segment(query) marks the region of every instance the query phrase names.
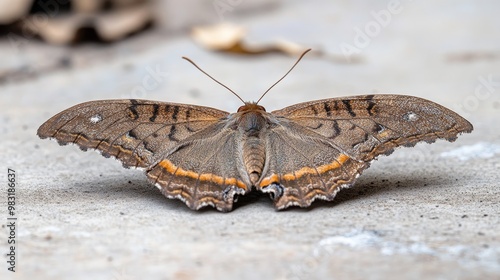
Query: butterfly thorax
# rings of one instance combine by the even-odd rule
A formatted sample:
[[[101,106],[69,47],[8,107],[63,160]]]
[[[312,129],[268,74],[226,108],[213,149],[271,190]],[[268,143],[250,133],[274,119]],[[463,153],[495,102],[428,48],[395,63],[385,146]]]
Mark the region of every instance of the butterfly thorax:
[[[264,167],[266,157],[265,140],[264,136],[268,125],[268,118],[266,118],[267,113],[265,112],[265,108],[254,103],[247,103],[238,109],[237,118],[237,127],[242,137],[241,141],[243,154],[243,162],[251,183],[254,185],[259,181]]]

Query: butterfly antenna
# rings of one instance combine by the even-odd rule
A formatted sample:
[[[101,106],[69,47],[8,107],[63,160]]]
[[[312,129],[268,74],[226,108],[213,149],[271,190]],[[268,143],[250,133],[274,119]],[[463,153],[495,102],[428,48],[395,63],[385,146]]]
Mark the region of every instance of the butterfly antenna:
[[[246,102],[236,93],[227,86],[223,84],[214,78],[203,70],[195,63],[190,59],[186,57],[181,57],[191,63],[193,65],[200,71],[217,83],[222,86],[228,90],[241,100],[244,104]]]
[[[257,100],[256,104],[258,104],[263,97],[276,85],[288,75],[300,61],[304,56],[304,55],[310,51],[312,50],[310,49],[308,49],[304,51],[292,67],[286,73],[286,74],[277,81],[263,93],[261,97]]]

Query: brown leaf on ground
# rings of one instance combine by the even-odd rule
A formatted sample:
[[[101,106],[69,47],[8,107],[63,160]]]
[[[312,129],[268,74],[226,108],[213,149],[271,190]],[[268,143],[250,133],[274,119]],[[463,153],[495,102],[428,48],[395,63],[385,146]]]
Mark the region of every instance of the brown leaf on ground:
[[[243,27],[226,23],[224,23],[215,25],[194,27],[191,34],[193,39],[199,44],[204,47],[211,50],[216,51],[247,55],[251,55],[271,53],[275,52],[290,55],[295,55],[300,54],[308,48],[288,41],[281,40],[266,44],[251,44],[244,41],[247,32]]]
[[[72,9],[74,12],[78,12],[95,13],[101,11],[105,9],[113,10],[145,3],[150,0],[109,0],[105,1],[99,0],[72,0]]]
[[[282,39],[277,39],[269,43],[250,43],[245,40],[246,32],[245,28],[228,23],[222,23],[209,26],[200,26],[192,28],[191,36],[195,42],[207,49],[220,52],[243,55],[256,55],[272,53],[278,53],[293,56],[298,56],[310,47]],[[341,55],[328,55],[318,48],[314,48],[307,56],[326,58],[336,62],[345,63],[349,61]],[[358,62],[360,57],[353,58],[351,57],[349,62]]]

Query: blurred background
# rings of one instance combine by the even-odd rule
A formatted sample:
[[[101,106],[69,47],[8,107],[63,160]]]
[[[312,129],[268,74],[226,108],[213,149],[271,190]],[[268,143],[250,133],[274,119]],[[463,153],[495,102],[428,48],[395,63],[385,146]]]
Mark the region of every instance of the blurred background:
[[[279,108],[292,103],[318,98],[380,92],[401,93],[425,97],[453,108],[464,115],[498,112],[500,108],[499,94],[492,88],[498,88],[498,76],[500,36],[496,30],[499,25],[497,14],[499,6],[495,1],[484,1],[479,4],[468,1],[415,1],[315,1],[308,5],[300,1],[262,0],[167,1],[151,0],[59,0],[0,0],[0,86],[3,92],[11,93],[10,88],[23,84],[23,90],[17,89],[15,94],[39,96],[39,101],[69,98],[78,101],[106,98],[144,98],[203,104],[233,110],[239,105],[237,100],[182,60],[180,56],[188,56],[213,75],[249,100],[257,99],[260,94],[286,71],[304,49],[314,48],[299,67],[263,101],[263,105]],[[152,71],[160,72],[152,84],[144,86],[142,82]],[[484,90],[474,91],[484,83],[489,81]]]
[[[5,275],[6,269],[0,266],[0,279],[141,279],[146,269],[150,279],[207,279],[207,274],[218,279],[346,279],[400,279],[401,274],[414,279],[500,279],[500,246],[498,238],[500,139],[498,124],[500,113],[500,1],[439,0],[429,1],[393,0],[317,0],[311,1],[287,0],[0,0],[0,153],[5,159],[1,170],[16,169],[19,175],[20,225],[18,229],[20,273]],[[254,200],[225,215],[212,211],[191,212],[182,202],[166,199],[148,183],[141,171],[125,170],[120,164],[91,153],[83,153],[76,147],[65,147],[37,138],[36,129],[48,118],[73,105],[90,100],[132,98],[212,106],[232,113],[242,102],[180,57],[187,56],[211,75],[237,92],[245,100],[255,100],[288,70],[306,48],[313,48],[294,70],[260,102],[268,111],[315,99],[372,93],[389,93],[413,95],[429,99],[454,110],[473,123],[474,133],[462,136],[453,144],[444,141],[399,151],[374,163],[351,189],[341,191],[333,203],[317,203],[310,209],[275,212],[268,197]]]

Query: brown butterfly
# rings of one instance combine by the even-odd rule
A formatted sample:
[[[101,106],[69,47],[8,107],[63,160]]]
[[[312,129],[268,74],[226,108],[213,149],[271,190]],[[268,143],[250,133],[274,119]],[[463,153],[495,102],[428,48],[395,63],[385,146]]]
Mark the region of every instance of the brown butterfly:
[[[158,187],[165,196],[182,200],[192,209],[199,209],[209,204],[221,211],[230,211],[238,195],[246,194],[254,189],[271,195],[277,209],[283,209],[293,205],[307,208],[315,199],[332,200],[340,189],[351,186],[358,177],[378,155],[391,153],[397,146],[412,146],[421,141],[430,143],[440,138],[453,142],[460,133],[473,131],[472,125],[453,111],[430,101],[416,97],[399,95],[369,95],[326,99],[302,103],[271,112],[258,104],[261,98],[290,72],[307,51],[302,55],[287,73],[267,90],[257,102],[246,102],[233,114],[209,107],[143,100],[107,100],[82,103],[53,116],[38,129],[39,138],[54,138],[62,145],[73,143],[79,145],[82,150],[93,149],[100,151],[104,157],[114,157],[120,160],[124,166],[145,169],[147,177]],[[190,60],[185,58],[210,77]]]

